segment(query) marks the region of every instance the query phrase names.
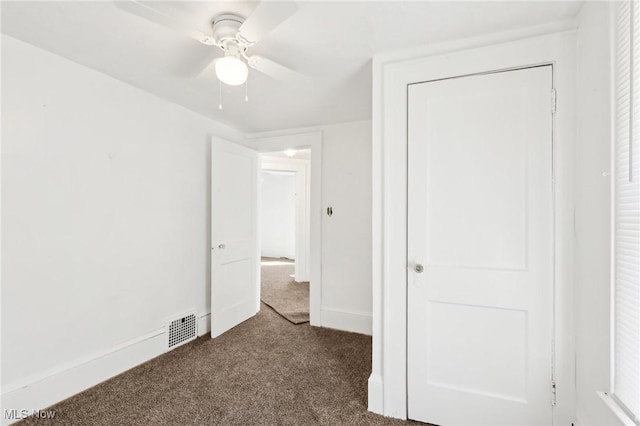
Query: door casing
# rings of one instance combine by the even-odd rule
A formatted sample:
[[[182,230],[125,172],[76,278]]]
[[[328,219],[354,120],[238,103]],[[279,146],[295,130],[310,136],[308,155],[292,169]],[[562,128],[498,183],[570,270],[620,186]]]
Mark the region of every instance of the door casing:
[[[574,414],[574,346],[572,328],[572,304],[573,190],[574,122],[575,31],[571,30],[496,44],[496,38],[486,38],[486,46],[459,50],[460,46],[448,46],[453,52],[414,50],[394,55],[374,58],[373,71],[373,240],[373,353],[372,372],[369,382],[369,410],[388,416],[407,419],[406,359],[407,325],[406,283],[407,279],[407,87],[411,83],[542,65],[553,65],[553,79],[559,104],[554,119],[553,141],[554,197],[554,292],[555,304],[554,359],[557,388],[557,404],[554,410],[554,424],[570,424]]]
[[[322,131],[308,131],[299,133],[286,133],[272,132],[256,135],[246,141],[245,145],[261,153],[280,151],[288,149],[311,149],[310,192],[310,211],[309,215],[310,225],[310,249],[309,253],[310,273],[310,325],[315,326],[322,326],[321,309],[322,285],[322,271],[321,267],[322,259],[322,242],[321,235],[322,213],[321,182],[322,160]]]

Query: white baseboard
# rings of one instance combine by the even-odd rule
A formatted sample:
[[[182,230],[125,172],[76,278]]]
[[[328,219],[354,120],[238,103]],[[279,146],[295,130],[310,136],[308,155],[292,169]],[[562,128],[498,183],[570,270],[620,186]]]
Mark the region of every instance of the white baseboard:
[[[371,313],[364,313],[351,311],[347,311],[327,308],[321,308],[321,324],[323,327],[369,335],[372,335],[372,317]]]
[[[305,282],[310,281],[310,276],[308,272],[303,272],[295,276],[295,281],[300,282]]]
[[[378,414],[383,415],[383,386],[382,377],[377,374],[371,374],[368,380],[368,411]]]
[[[5,413],[33,412],[44,409],[100,383],[134,367],[165,353],[167,344],[165,329],[161,328],[116,346],[105,351],[37,376],[32,377],[8,387],[2,390],[1,401],[1,425],[8,425],[20,419],[7,419]],[[210,313],[198,318],[198,334],[202,335],[210,332]]]
[[[59,371],[12,390],[2,392],[2,425],[8,425],[19,419],[6,419],[5,410],[25,410],[29,412],[46,408],[127,370],[147,361],[165,352],[166,346],[166,341],[164,328],[162,328],[130,341],[95,356],[90,359],[82,361],[71,367],[64,368]]]
[[[211,315],[212,314],[208,313],[198,318],[198,335],[199,337],[210,333],[211,329]]]

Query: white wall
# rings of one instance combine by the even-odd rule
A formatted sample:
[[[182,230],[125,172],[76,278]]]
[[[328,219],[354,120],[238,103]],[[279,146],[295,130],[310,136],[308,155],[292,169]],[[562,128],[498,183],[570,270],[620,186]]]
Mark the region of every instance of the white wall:
[[[3,408],[42,408],[161,352],[164,318],[195,308],[205,325],[209,311],[209,236],[210,136],[214,134],[239,141],[240,135],[229,128],[104,75],[14,39],[2,35],[2,372]],[[108,363],[120,355],[117,365]]]
[[[323,127],[322,188],[323,220],[322,225],[322,325],[330,327],[371,334],[372,291],[371,276],[371,196],[372,192],[371,173],[371,121],[361,121]],[[330,218],[325,211],[330,205],[333,209],[333,214]]]
[[[295,221],[296,193],[296,177],[294,172],[283,172],[263,171],[261,182],[261,251],[262,256],[279,258],[284,257],[295,259],[296,225]]]
[[[609,3],[585,2],[578,17],[577,66],[577,145],[575,176],[575,250],[574,291],[576,366],[576,416],[579,425],[610,425],[619,424],[597,394],[596,391],[610,391],[610,274],[611,138],[611,50]]]

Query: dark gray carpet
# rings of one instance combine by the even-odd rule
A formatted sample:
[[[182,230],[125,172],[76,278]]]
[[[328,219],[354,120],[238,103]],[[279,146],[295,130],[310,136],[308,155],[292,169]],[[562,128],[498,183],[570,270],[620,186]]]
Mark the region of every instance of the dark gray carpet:
[[[265,258],[263,256],[261,264],[261,301],[268,305],[285,318],[295,324],[299,324],[309,322],[309,282],[296,282],[290,275],[294,274],[295,266],[293,261],[285,259]]]
[[[289,323],[264,304],[260,313],[214,340],[204,336],[49,408],[57,412],[54,420],[28,419],[19,424],[94,425],[314,425],[403,425],[409,423],[385,418],[367,412],[367,382],[371,365],[371,337],[362,335]]]

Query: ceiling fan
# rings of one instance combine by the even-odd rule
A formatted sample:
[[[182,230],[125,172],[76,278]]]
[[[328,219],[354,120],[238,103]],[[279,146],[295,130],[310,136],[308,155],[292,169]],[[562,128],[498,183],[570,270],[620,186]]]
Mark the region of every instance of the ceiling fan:
[[[213,59],[216,75],[221,82],[233,86],[245,83],[248,75],[248,66],[277,80],[288,82],[293,81],[303,81],[306,77],[278,63],[259,55],[249,55],[248,51],[263,37],[277,27],[297,11],[297,6],[295,2],[260,2],[247,18],[234,13],[223,13],[214,17],[211,24],[211,28],[206,31],[195,30],[174,17],[152,7],[148,3],[135,0],[115,1],[118,7],[128,12],[176,31],[185,34],[203,44],[220,48],[225,53],[223,57]]]

